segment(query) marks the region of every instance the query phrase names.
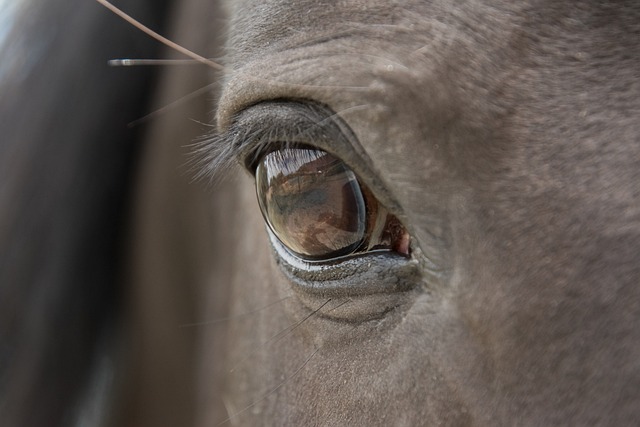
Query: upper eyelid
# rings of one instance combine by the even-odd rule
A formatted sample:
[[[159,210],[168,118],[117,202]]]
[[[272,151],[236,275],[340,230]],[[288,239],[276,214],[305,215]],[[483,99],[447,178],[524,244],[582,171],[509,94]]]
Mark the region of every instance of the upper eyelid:
[[[265,151],[268,146],[277,143],[294,142],[315,145],[311,142],[317,139],[318,135],[309,135],[309,130],[318,126],[309,118],[301,117],[303,109],[295,108],[297,114],[285,114],[284,109],[292,109],[291,102],[275,101],[255,104],[237,113],[226,131],[214,134],[195,145],[193,156],[198,178],[208,177],[212,179],[221,176],[229,169],[239,163],[252,174],[252,163],[258,160],[256,156]],[[293,130],[296,126],[296,121],[303,121],[306,131]],[[293,102],[297,107],[301,104]]]
[[[316,105],[296,102],[271,102],[255,105],[239,114],[230,129],[234,141],[227,141],[235,146],[235,156],[251,173],[262,155],[269,151],[291,145],[305,145],[315,147],[336,154],[334,144],[344,137],[333,121],[332,116]]]
[[[399,218],[403,218],[401,207],[383,184],[376,171],[371,160],[348,125],[342,121],[341,117],[329,108],[312,101],[287,99],[261,102],[246,108],[238,113],[227,131],[219,135],[204,149],[207,167],[217,169],[216,173],[232,164],[240,163],[247,171],[253,174],[257,163],[266,152],[290,145],[304,145],[326,151],[345,162],[357,175],[388,210]]]

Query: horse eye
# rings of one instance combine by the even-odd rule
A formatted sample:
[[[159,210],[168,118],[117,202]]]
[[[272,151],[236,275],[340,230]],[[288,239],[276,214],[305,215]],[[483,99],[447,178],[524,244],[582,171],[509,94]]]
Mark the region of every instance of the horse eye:
[[[321,149],[301,148],[285,148],[267,153],[257,165],[255,174],[258,200],[263,215],[271,231],[290,251],[306,260],[326,260],[354,253],[380,249],[392,250],[405,255],[409,255],[409,235],[399,221],[384,208],[358,179],[353,171],[339,159]]]

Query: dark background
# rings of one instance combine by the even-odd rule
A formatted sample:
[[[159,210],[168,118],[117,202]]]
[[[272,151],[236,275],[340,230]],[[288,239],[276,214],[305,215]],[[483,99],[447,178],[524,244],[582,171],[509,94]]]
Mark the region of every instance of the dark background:
[[[155,85],[155,68],[109,68],[106,61],[116,58],[156,58],[161,46],[92,0],[50,0],[44,3],[31,0],[0,7],[0,19],[8,32],[0,41],[0,426],[44,426],[73,425],[77,419],[78,400],[85,390],[97,350],[108,340],[121,289],[122,260],[121,249],[131,188],[138,158],[143,148],[138,141],[144,133],[144,125],[128,129],[127,124],[148,112],[147,100]],[[114,1],[154,30],[163,31],[169,1],[158,0]]]

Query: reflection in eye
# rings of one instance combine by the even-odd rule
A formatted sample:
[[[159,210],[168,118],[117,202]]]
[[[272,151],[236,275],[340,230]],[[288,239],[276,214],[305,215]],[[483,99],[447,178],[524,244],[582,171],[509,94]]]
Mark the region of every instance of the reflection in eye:
[[[355,174],[341,160],[323,151],[310,148],[284,148],[265,154],[256,168],[256,182],[258,199],[265,220],[276,237],[290,250],[304,259],[315,260],[329,259],[353,253],[376,249],[387,249],[409,255],[409,236],[397,219],[378,203],[369,190],[360,183]]]

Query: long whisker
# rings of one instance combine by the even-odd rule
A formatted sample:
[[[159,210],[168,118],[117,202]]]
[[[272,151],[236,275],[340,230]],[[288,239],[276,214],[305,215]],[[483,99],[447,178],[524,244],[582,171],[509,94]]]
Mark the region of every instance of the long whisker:
[[[189,65],[203,65],[202,62],[192,59],[114,59],[107,62],[108,65],[114,67],[146,66]]]
[[[352,302],[353,300],[351,299],[349,299],[345,301],[332,308],[325,313],[329,313],[343,306],[348,303]]]
[[[209,123],[203,122],[193,118],[190,118],[189,120],[204,127],[211,128],[215,128],[215,125],[211,123]],[[190,147],[193,145],[188,143],[184,145],[186,146],[184,147]]]
[[[228,70],[224,66],[202,56],[170,40],[149,28],[106,0],[94,0],[96,1],[124,20],[153,38],[171,48],[193,59],[194,60],[218,71],[223,71]],[[266,84],[305,89],[332,90],[366,91],[370,90],[370,86],[344,85],[320,85],[304,84],[285,82],[257,77],[253,77],[252,79]]]
[[[170,48],[179,52],[218,71],[226,70],[225,67],[209,59],[205,58],[186,48],[164,37],[143,24],[132,17],[106,0],[95,0],[118,16],[156,40],[164,44]]]
[[[294,377],[304,368],[320,349],[321,348],[317,348],[309,355],[301,365],[294,373],[287,377],[282,381],[275,387],[271,389],[259,399],[253,402],[244,408],[232,414],[226,419],[216,425],[216,427],[226,423],[235,417],[241,414],[266,399],[278,390]]]
[[[165,113],[167,111],[176,107],[197,97],[210,92],[213,87],[217,85],[217,81],[206,85],[186,95],[185,95],[170,103],[129,123],[126,125],[130,128],[138,125],[154,118]]]
[[[285,297],[261,307],[247,312],[232,316],[202,322],[192,323],[180,325],[180,328],[199,326],[210,325],[228,321],[237,319],[249,316],[264,310],[291,298],[291,295]]]
[[[243,358],[232,367],[229,371],[231,373],[239,366],[255,354],[259,350],[268,345],[271,345],[276,343],[287,336],[303,323],[318,312],[332,300],[330,298],[319,307],[306,316],[301,320],[297,322],[286,327],[273,336],[268,339],[264,342],[260,343],[259,347],[250,352]]]

